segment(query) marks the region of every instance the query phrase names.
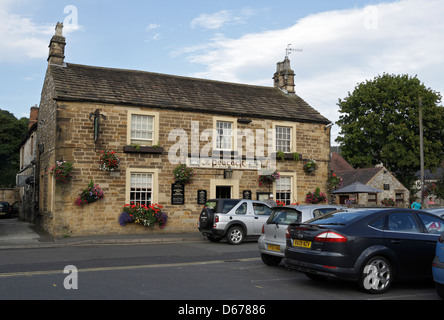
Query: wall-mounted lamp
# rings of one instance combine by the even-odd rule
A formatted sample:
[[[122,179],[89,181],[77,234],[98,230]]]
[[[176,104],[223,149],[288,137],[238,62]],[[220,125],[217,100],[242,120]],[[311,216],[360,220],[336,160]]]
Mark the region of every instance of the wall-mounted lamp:
[[[233,171],[230,167],[229,169],[225,169],[224,172],[224,179],[231,179],[233,174]]]

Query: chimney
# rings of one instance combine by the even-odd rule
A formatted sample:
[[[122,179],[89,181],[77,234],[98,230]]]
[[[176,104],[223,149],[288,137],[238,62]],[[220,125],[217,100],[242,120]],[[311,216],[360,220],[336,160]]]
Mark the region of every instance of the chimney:
[[[51,64],[58,65],[63,65],[65,56],[64,54],[66,42],[65,39],[62,34],[63,27],[63,23],[58,22],[55,29],[55,34],[52,38],[50,42],[49,49],[48,64],[51,65]]]
[[[283,62],[277,62],[277,70],[273,77],[274,81],[274,87],[278,88],[289,94],[295,94],[295,88],[294,79],[295,75],[294,71],[290,68],[290,61],[287,55]]]
[[[37,124],[38,118],[39,109],[36,104],[35,106],[31,107],[30,111],[29,126],[28,128],[31,128],[36,122]]]

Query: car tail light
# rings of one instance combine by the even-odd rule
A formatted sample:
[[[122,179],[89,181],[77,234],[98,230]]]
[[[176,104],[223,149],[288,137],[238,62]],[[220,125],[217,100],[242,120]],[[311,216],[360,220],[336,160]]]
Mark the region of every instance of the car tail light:
[[[220,216],[216,215],[215,214],[214,223],[218,223],[219,221],[219,217]]]
[[[319,242],[327,242],[342,243],[347,241],[348,239],[344,236],[332,231],[327,231],[320,234],[315,237],[314,241]]]
[[[286,230],[286,239],[290,239],[291,238],[288,228]]]
[[[262,234],[265,234],[264,227],[264,225],[262,225]]]
[[[444,243],[444,233],[442,233],[438,240],[438,242],[443,243]]]

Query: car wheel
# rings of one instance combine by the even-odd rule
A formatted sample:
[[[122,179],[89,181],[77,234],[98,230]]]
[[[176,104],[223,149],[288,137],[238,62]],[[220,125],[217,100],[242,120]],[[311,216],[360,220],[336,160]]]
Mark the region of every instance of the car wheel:
[[[276,266],[281,262],[282,258],[283,257],[279,257],[266,254],[261,254],[261,258],[264,263],[269,266]]]
[[[233,245],[237,245],[242,243],[244,238],[244,232],[241,226],[232,226],[228,231],[227,236],[227,242]]]
[[[365,264],[361,272],[361,276],[359,282],[361,289],[369,293],[382,293],[386,292],[389,288],[392,282],[392,268],[389,262],[384,257],[376,256],[369,259]]]
[[[436,290],[439,296],[443,299],[444,299],[444,285],[439,283],[436,283],[435,281],[436,286]]]

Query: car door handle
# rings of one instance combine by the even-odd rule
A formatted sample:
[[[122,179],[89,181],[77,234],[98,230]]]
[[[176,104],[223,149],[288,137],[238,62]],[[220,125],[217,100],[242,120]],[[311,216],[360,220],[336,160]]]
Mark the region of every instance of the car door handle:
[[[390,243],[395,244],[400,244],[403,242],[400,240],[391,240]]]
[[[254,217],[254,219],[259,219],[259,217]]]

